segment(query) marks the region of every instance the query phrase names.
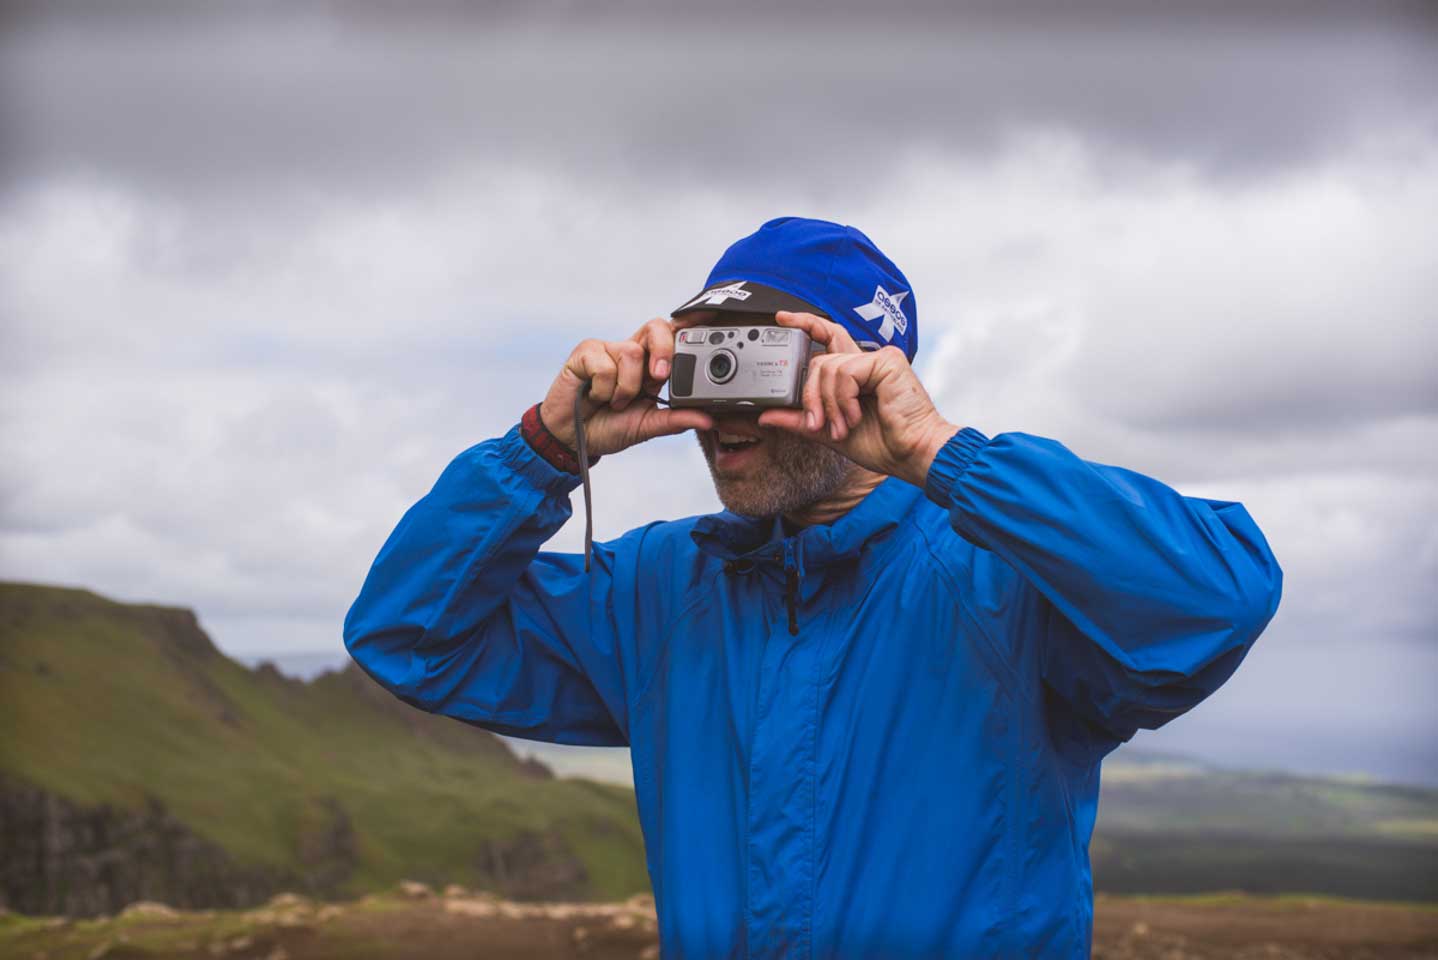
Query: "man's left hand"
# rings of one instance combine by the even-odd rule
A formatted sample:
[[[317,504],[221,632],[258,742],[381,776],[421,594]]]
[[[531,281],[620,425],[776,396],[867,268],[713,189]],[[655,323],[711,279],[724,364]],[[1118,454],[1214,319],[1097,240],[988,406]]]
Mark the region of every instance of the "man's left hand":
[[[824,345],[828,352],[812,357],[802,397],[802,409],[772,409],[761,414],[758,424],[783,429],[834,448],[866,469],[902,478],[923,488],[935,454],[960,429],[941,416],[910,365],[903,351],[891,345],[869,353],[861,350],[842,326],[809,313],[777,312],[776,323],[804,330],[812,339]]]

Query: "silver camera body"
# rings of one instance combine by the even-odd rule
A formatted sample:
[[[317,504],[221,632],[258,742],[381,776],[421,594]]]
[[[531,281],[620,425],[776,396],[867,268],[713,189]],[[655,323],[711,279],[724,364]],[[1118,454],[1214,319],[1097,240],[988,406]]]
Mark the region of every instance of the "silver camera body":
[[[693,326],[677,332],[669,384],[669,404],[676,408],[739,408],[799,407],[811,353],[822,352],[822,346],[813,344],[805,331],[773,325]]]

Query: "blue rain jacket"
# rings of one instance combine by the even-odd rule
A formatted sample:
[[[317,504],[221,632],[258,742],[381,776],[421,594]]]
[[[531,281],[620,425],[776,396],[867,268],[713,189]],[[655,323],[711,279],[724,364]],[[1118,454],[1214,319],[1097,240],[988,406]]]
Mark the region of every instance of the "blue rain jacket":
[[[890,477],[840,521],[785,537],[782,525],[727,513],[649,524],[596,547],[589,575],[580,556],[539,549],[571,516],[569,494],[579,481],[537,457],[516,429],[460,453],[384,544],[344,625],[348,651],[371,676],[407,703],[508,735],[570,744],[628,745],[665,957],[1086,957],[1091,950],[1092,888],[1087,849],[1096,814],[1101,757],[1142,728],[1155,728],[1196,705],[1229,677],[1278,608],[1282,573],[1260,530],[1239,503],[1185,497],[1147,475],[1082,460],[1054,439],[963,428],[937,455],[924,490]]]

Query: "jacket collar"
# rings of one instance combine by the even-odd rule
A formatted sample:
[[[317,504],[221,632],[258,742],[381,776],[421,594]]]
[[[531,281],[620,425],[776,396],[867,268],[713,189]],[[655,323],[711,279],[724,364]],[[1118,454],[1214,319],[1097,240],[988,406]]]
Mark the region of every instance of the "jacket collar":
[[[831,524],[808,526],[794,537],[803,565],[810,568],[857,556],[871,540],[895,528],[923,496],[923,492],[910,483],[891,477],[886,479],[849,512]],[[774,558],[775,549],[785,538],[779,517],[756,518],[725,511],[700,517],[695,523],[690,535],[700,549],[723,560],[748,559],[782,559],[782,552]]]

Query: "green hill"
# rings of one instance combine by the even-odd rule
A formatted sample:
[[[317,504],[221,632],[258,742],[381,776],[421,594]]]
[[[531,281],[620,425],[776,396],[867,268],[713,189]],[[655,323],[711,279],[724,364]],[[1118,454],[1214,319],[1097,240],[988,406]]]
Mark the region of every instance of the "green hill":
[[[390,887],[401,879],[479,887],[517,898],[620,898],[648,888],[632,790],[581,779],[554,779],[541,764],[519,759],[498,739],[478,729],[406,707],[352,667],[305,682],[287,678],[272,667],[247,668],[220,654],[187,610],[115,603],[81,590],[0,583],[0,907],[27,913],[98,914],[144,898],[186,907],[249,906],[283,889],[337,898]],[[1193,760],[1125,747],[1104,762],[1099,820],[1091,849],[1097,889],[1148,894],[1238,890],[1438,901],[1438,790],[1331,778],[1220,769]]]
[[[29,912],[106,912],[144,895],[183,906],[246,905],[285,887],[337,897],[386,887],[403,878],[486,887],[512,896],[612,898],[630,895],[649,886],[632,792],[621,787],[552,777],[541,765],[520,760],[492,735],[455,721],[424,714],[397,701],[353,667],[306,683],[286,678],[271,667],[249,670],[219,653],[188,610],[116,603],[82,590],[0,583],[0,861],[0,905]]]

